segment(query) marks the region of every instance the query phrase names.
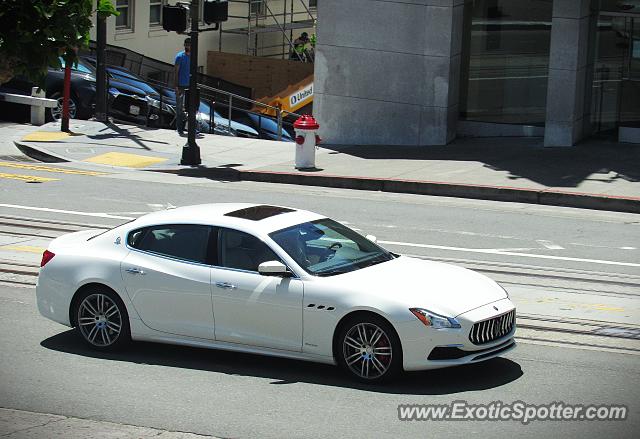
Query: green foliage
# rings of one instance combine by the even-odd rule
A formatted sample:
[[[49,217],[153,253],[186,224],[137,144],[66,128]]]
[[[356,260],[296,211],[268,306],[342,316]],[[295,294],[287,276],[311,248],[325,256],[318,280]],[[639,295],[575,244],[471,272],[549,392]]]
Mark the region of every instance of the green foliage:
[[[110,0],[98,0],[98,4],[97,11],[100,18],[107,18],[112,15],[117,17],[121,13],[117,11],[113,5]]]
[[[92,26],[91,19],[93,0],[0,0],[0,84],[8,81],[14,76],[21,75],[42,86],[48,66],[60,67],[59,55],[70,61],[75,61],[76,57],[73,49],[85,47],[89,40],[89,31]]]

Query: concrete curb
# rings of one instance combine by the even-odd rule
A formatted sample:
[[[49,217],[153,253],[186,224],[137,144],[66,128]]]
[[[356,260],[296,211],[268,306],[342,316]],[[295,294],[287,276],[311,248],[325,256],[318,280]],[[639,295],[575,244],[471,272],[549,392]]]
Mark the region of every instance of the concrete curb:
[[[541,190],[494,186],[461,184],[426,181],[399,180],[359,177],[350,177],[324,174],[320,175],[294,173],[198,167],[199,168],[169,169],[149,169],[149,171],[171,173],[176,175],[232,181],[249,181],[326,187],[374,191],[476,199],[524,203],[634,213],[640,213],[640,198],[608,196],[593,194],[576,193],[545,189]]]
[[[559,191],[551,189],[542,190],[495,186],[462,184],[428,181],[356,177],[298,172],[297,173],[247,170],[239,170],[231,168],[209,168],[202,166],[193,168],[155,169],[143,169],[147,171],[162,172],[183,176],[232,181],[248,181],[325,187],[336,188],[451,197],[534,204],[633,213],[640,213],[640,197],[622,197]],[[27,156],[46,163],[70,162],[69,159],[56,155],[43,148],[39,148],[19,141],[13,141],[18,149]]]
[[[25,155],[36,160],[47,163],[56,163],[69,162],[70,160],[60,156],[55,155],[45,149],[41,149],[25,143],[18,141],[14,141],[15,146]]]

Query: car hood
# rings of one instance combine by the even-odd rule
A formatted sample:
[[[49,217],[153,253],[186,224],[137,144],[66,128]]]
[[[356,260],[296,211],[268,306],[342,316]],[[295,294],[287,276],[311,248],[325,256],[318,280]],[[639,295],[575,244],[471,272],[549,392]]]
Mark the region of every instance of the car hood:
[[[243,131],[253,135],[258,136],[258,132],[250,126],[243,124],[237,122],[232,120],[230,124],[231,128],[237,131]],[[225,126],[225,127],[229,125],[229,120],[225,118],[216,116],[214,118],[216,124]]]
[[[493,280],[479,273],[454,265],[402,256],[393,260],[329,278],[338,285],[355,285],[359,293],[363,291],[400,304],[409,308],[424,308],[447,317],[454,317],[471,310],[507,297],[505,291]]]

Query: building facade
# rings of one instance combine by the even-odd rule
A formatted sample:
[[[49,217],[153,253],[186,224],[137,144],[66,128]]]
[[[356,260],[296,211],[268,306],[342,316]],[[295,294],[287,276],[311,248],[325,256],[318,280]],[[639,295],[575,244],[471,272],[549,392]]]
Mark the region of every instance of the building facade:
[[[584,138],[599,136],[626,142],[640,142],[640,0],[348,0],[321,0],[318,4],[318,43],[316,51],[314,112],[321,124],[327,142],[342,144],[443,145],[460,136],[543,136],[546,146],[572,146]]]
[[[198,56],[200,70],[206,74],[207,52],[213,51],[283,58],[288,58],[289,45],[302,31],[313,32],[317,0],[234,0],[229,3],[229,20],[221,25],[220,31],[200,32]],[[121,15],[107,18],[107,44],[125,48],[152,58],[172,64],[176,53],[182,49],[184,39],[188,36],[166,31],[162,28],[162,5],[174,5],[180,0],[111,0]],[[95,18],[90,36],[93,41],[96,37]],[[201,28],[211,27],[202,23],[202,12],[200,12]],[[199,0],[201,11],[204,0]],[[182,0],[189,4],[192,0]]]

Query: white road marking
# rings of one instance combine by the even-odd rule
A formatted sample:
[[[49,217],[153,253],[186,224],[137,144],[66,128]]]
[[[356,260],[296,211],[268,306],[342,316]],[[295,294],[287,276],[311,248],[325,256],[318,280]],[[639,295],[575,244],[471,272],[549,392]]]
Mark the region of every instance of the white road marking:
[[[570,245],[595,248],[613,249],[628,250],[637,250],[637,248],[635,247],[627,246],[619,247],[615,247],[599,245],[588,244],[578,243],[570,243]]]
[[[503,251],[496,249],[474,249],[454,247],[434,245],[411,243],[391,241],[377,241],[381,244],[395,245],[399,246],[425,248],[476,253],[513,256],[546,259],[559,260],[590,263],[608,265],[626,266],[631,267],[640,267],[640,264],[634,263],[589,259],[566,257],[546,255]]]
[[[518,251],[522,251],[541,250],[538,248],[502,248],[498,249],[492,249],[490,250],[494,250],[497,252],[503,252]]]
[[[9,204],[0,204],[0,207],[29,210],[48,212],[57,213],[95,217],[118,219],[128,220],[132,220],[137,219],[134,217],[130,217],[114,215],[105,213],[93,212],[85,212],[66,210],[48,208],[29,206],[25,206]]]
[[[149,211],[144,211],[146,212],[113,212],[110,214],[115,215],[145,215],[151,213],[153,213]]]
[[[562,250],[565,248],[552,242],[547,240],[537,240],[535,241],[542,245],[548,249],[553,250]]]

